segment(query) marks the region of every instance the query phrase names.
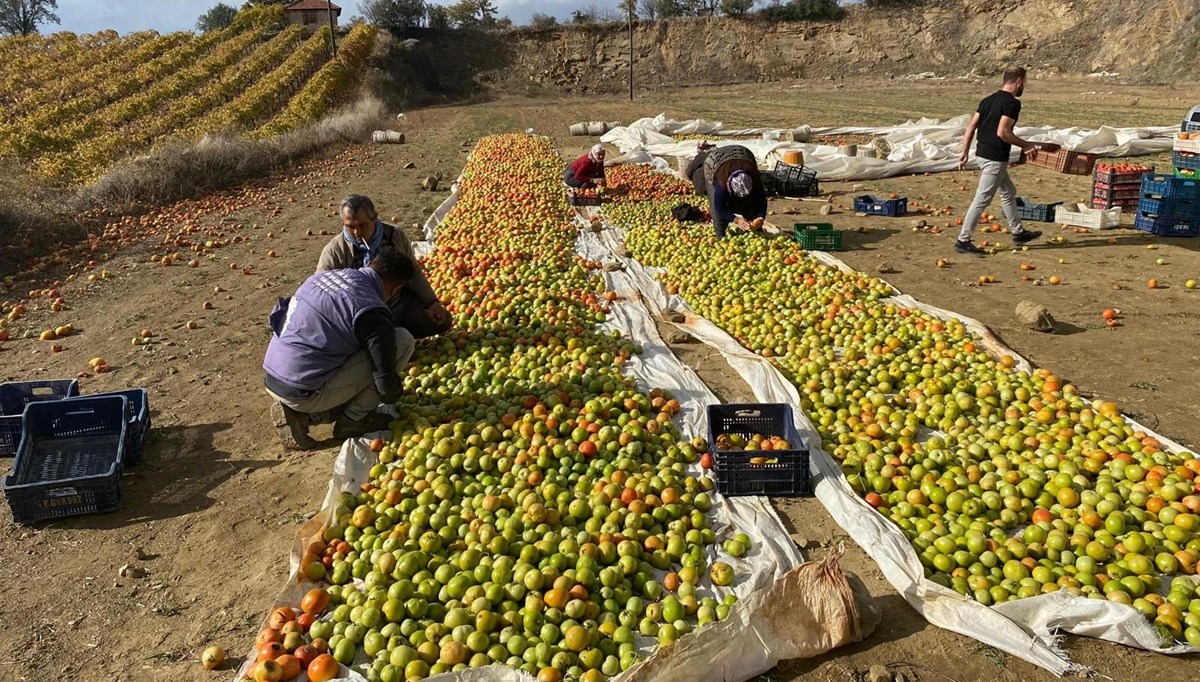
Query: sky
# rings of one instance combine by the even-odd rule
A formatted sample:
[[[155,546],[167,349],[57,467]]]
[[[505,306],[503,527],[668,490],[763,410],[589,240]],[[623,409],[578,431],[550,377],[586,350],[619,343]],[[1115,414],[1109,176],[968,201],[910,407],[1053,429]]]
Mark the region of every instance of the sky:
[[[193,0],[58,0],[58,13],[62,25],[41,27],[44,33],[62,30],[80,33],[92,33],[111,28],[123,34],[143,30],[155,30],[162,33],[173,31],[194,29],[198,17],[220,0],[204,0],[200,2]],[[494,0],[502,15],[507,15],[517,24],[526,23],[534,12],[554,15],[561,19],[569,16],[571,10],[593,4],[599,8],[616,7],[618,0]],[[342,21],[358,14],[358,0],[333,1],[343,8]],[[228,5],[240,6],[240,0],[224,0]]]

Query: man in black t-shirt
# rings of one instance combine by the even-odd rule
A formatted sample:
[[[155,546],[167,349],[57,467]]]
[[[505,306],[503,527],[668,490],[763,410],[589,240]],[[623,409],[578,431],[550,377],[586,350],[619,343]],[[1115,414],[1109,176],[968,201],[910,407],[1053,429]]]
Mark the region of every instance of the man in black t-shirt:
[[[976,151],[980,168],[980,180],[976,195],[965,217],[955,248],[959,253],[982,253],[981,249],[971,242],[972,234],[984,211],[998,192],[1015,244],[1024,244],[1040,236],[1041,232],[1023,229],[1016,204],[1016,189],[1007,171],[1013,145],[1019,147],[1022,153],[1031,153],[1038,149],[1052,151],[1059,149],[1057,145],[1032,143],[1015,135],[1013,131],[1021,110],[1020,100],[1026,80],[1026,70],[1022,67],[1010,67],[1005,70],[1002,89],[981,101],[965,132],[959,162],[959,170],[966,168],[972,141],[978,131]]]

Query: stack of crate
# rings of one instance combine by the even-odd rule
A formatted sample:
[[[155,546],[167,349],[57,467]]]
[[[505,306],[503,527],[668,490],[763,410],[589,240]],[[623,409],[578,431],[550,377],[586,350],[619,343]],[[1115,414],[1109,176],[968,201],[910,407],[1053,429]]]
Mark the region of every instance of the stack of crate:
[[[1091,203],[1092,208],[1105,210],[1120,206],[1124,212],[1134,212],[1142,196],[1142,174],[1154,172],[1154,168],[1133,164],[1115,164],[1104,162],[1097,164],[1093,177],[1093,193]]]
[[[1135,224],[1136,229],[1161,236],[1186,237],[1200,237],[1200,179],[1149,173],[1142,177],[1141,193]]]
[[[1178,132],[1175,137],[1172,158],[1175,176],[1191,179],[1200,178],[1200,132]]]

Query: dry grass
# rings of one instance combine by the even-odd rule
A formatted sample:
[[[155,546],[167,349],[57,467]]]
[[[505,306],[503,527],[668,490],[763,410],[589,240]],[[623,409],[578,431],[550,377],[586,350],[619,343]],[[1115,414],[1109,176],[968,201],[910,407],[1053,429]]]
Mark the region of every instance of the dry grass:
[[[125,207],[141,204],[162,204],[227,188],[287,167],[333,144],[363,140],[383,123],[384,105],[376,98],[366,98],[340,113],[290,133],[266,139],[254,139],[232,134],[209,136],[194,144],[174,143],[166,146],[152,156],[130,160],[113,168],[83,192],[87,203],[103,203],[111,207]]]

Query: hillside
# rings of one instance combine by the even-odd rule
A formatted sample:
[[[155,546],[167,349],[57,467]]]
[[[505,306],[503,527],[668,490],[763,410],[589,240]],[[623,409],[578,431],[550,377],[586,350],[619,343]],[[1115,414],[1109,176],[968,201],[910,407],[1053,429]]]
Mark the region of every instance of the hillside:
[[[1116,3],[1106,0],[928,0],[913,8],[878,10],[852,6],[842,21],[779,23],[727,18],[639,22],[634,35],[635,78],[640,89],[813,78],[897,77],[928,72],[941,76],[990,75],[1012,62],[1032,67],[1035,77],[1115,72],[1130,80],[1181,80],[1200,62],[1200,0],[1167,0],[1150,4]],[[457,38],[434,38],[429,46],[443,69],[468,60],[479,68],[483,79],[512,89],[547,88],[577,93],[612,93],[625,91],[629,58],[627,25],[616,24],[536,30],[523,29],[495,38],[469,41],[469,46]]]
[[[0,159],[25,165],[42,182],[73,184],[90,181],[115,162],[132,155],[147,153],[169,140],[196,140],[208,133],[236,130],[262,137],[283,133],[321,118],[360,79],[375,44],[375,30],[368,26],[358,26],[342,39],[337,60],[330,60],[328,28],[306,37],[301,26],[283,24],[281,10],[277,7],[243,11],[229,28],[204,34],[139,32],[122,37],[111,31],[92,35],[60,34],[2,41],[0,49],[6,58],[0,68]]]

